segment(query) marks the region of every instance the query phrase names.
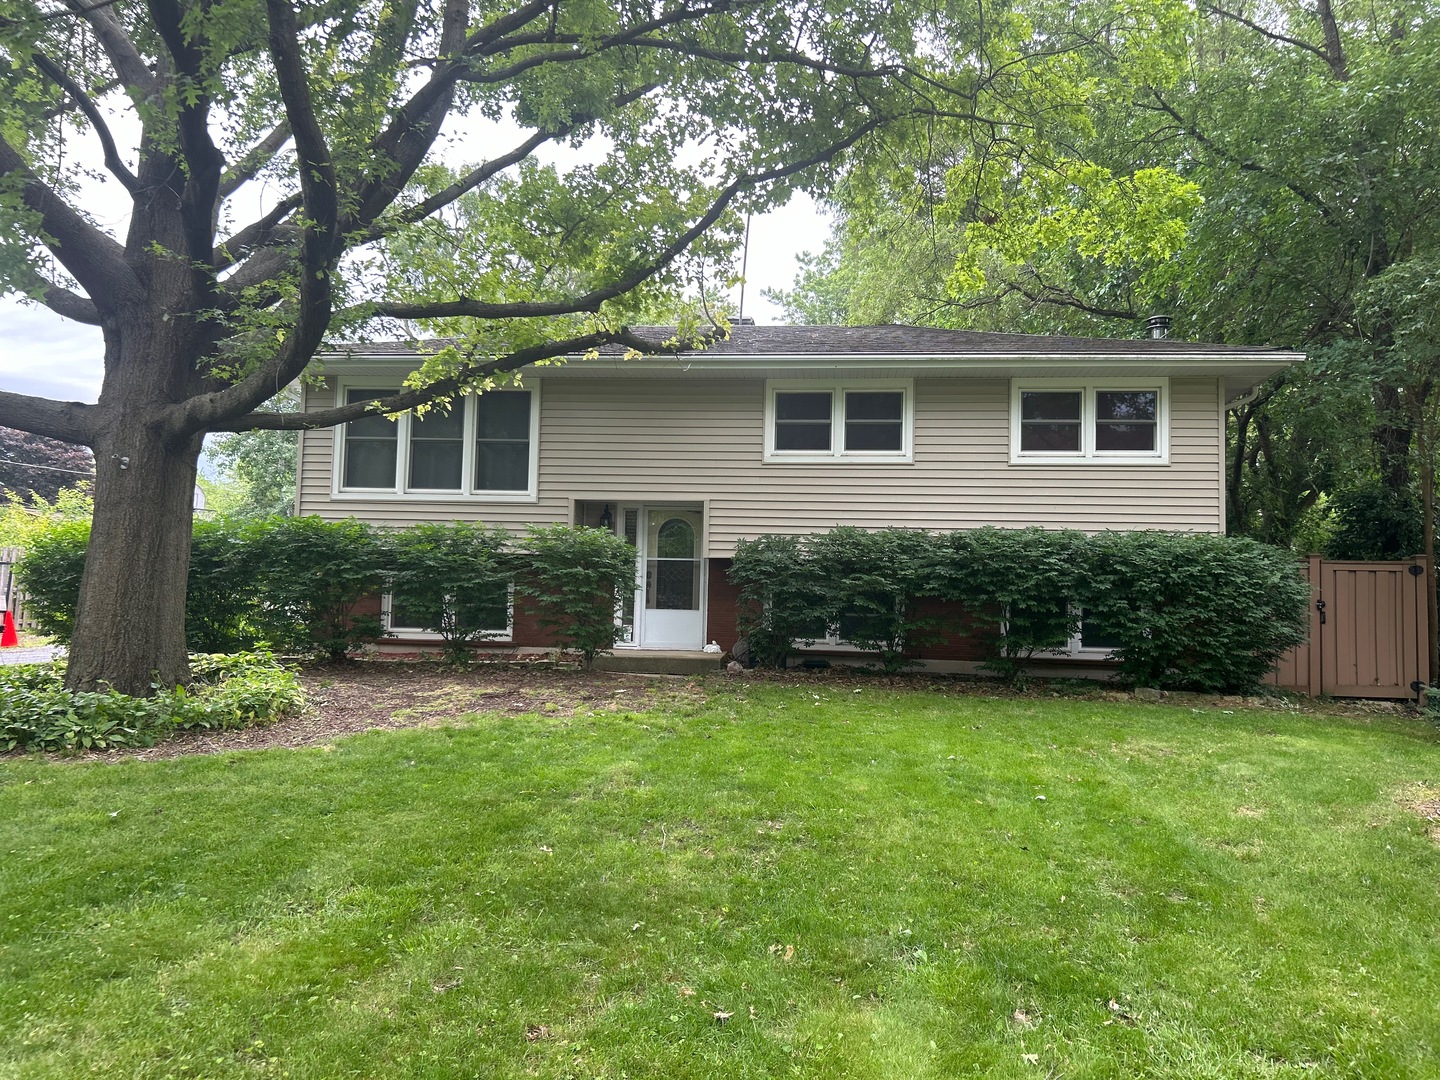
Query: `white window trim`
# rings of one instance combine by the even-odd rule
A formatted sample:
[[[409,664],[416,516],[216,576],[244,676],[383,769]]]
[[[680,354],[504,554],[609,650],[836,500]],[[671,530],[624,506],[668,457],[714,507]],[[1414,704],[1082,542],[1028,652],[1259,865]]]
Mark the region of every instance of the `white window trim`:
[[[413,489],[407,487],[410,464],[410,433],[413,413],[400,414],[397,425],[397,465],[395,486],[384,488],[344,487],[343,482],[347,438],[344,424],[335,426],[331,496],[337,500],[386,500],[494,503],[538,502],[540,390],[539,380],[527,380],[523,386],[490,390],[485,393],[504,393],[522,390],[530,392],[529,486],[525,491],[488,491],[471,489],[468,485],[475,473],[476,409],[471,406],[477,395],[464,395],[451,404],[464,410],[461,474],[466,486],[459,490]],[[367,376],[339,378],[335,385],[336,404],[344,404],[350,390],[381,390],[399,388],[401,380],[394,377]]]
[[[840,637],[838,624],[827,627],[827,633],[824,638],[810,639],[798,639],[794,645],[795,652],[821,652],[859,655],[865,652],[862,648]]]
[[[804,381],[768,380],[766,384],[763,462],[768,463],[817,464],[851,463],[904,464],[913,463],[914,425],[914,399],[913,380],[808,380]],[[844,399],[846,392],[900,392],[902,396],[902,448],[898,451],[847,451],[843,450],[844,430]],[[831,432],[831,450],[827,452],[808,451],[782,451],[775,448],[776,393],[781,392],[802,392],[829,391],[832,395]]]
[[[1031,378],[1011,379],[1010,440],[1010,464],[1015,465],[1169,465],[1170,382],[1168,378],[1142,377],[1133,379],[1113,378],[1082,380]],[[1157,393],[1156,449],[1152,451],[1099,451],[1095,449],[1096,433],[1096,390],[1153,391]],[[1072,453],[1026,452],[1021,450],[1021,391],[1079,392],[1081,396],[1081,451]]]
[[[386,590],[381,597],[381,607],[382,639],[411,641],[438,642],[445,640],[440,634],[422,627],[404,627],[391,625],[393,602],[393,594]],[[514,639],[515,593],[513,581],[507,588],[507,627],[503,630],[483,631],[478,641],[483,642],[511,643]]]

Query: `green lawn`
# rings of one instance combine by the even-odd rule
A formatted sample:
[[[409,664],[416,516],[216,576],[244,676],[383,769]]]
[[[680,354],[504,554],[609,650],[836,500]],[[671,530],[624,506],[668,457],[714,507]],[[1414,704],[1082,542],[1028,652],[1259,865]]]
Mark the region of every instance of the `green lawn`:
[[[1440,797],[1440,739],[1427,722],[1059,699],[995,699],[815,685],[723,684],[640,711],[461,717],[452,727],[364,734],[321,748],[112,763],[0,762],[0,1077],[1213,1077],[1440,1077],[1440,849],[1405,800]]]

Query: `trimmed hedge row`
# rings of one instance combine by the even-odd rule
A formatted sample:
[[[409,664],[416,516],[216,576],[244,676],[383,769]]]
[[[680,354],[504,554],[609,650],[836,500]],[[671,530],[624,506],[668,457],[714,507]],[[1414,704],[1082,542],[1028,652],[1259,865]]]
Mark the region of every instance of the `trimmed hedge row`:
[[[1103,630],[1121,679],[1131,684],[1210,691],[1239,691],[1257,686],[1282,654],[1305,639],[1310,595],[1292,554],[1251,541],[1214,535],[1147,531],[1091,535],[1070,531],[983,529],[943,534],[901,529],[873,531],[844,527],[808,537],[766,536],[738,545],[729,576],[740,588],[741,628],[757,661],[781,667],[797,644],[812,644],[837,630],[847,642],[876,655],[887,671],[905,666],[918,648],[944,635],[979,637],[987,651],[987,667],[1016,678],[1036,654],[1063,647],[1084,625]],[[964,613],[942,617],[921,603],[929,598],[957,603]]]
[[[388,590],[410,624],[440,634],[450,655],[460,659],[493,628],[497,601],[504,611],[512,602],[511,584],[519,580],[525,609],[586,660],[613,645],[620,630],[613,618],[618,597],[635,587],[635,552],[624,540],[602,530],[558,526],[534,529],[518,542],[501,529],[458,522],[384,531],[354,520],[276,517],[257,521],[215,520],[195,524],[187,595],[186,626],[189,648],[199,653],[229,653],[263,644],[280,651],[339,659],[383,632],[379,616],[354,613],[358,602]],[[71,637],[90,523],[70,520],[31,537],[17,570],[28,596],[28,609],[41,630],[64,643]]]

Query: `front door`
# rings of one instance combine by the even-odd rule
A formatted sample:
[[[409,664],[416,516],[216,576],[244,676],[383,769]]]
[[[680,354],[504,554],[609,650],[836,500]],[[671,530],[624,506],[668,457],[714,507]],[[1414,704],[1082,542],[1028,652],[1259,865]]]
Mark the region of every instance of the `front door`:
[[[699,649],[704,646],[704,561],[702,557],[702,516],[701,511],[674,507],[646,507],[644,513],[640,557],[641,578],[639,646],[648,648]]]

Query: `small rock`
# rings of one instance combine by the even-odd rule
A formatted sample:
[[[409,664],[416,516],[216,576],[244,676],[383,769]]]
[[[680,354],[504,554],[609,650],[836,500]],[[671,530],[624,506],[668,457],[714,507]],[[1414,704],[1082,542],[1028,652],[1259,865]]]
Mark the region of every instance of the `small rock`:
[[[1164,692],[1156,688],[1148,687],[1137,687],[1134,691],[1134,696],[1136,700],[1150,702],[1158,702],[1162,700],[1164,696]]]
[[[741,663],[732,659],[726,666],[726,672],[730,675],[738,675],[742,673],[744,669]]]

